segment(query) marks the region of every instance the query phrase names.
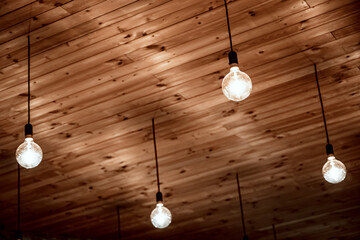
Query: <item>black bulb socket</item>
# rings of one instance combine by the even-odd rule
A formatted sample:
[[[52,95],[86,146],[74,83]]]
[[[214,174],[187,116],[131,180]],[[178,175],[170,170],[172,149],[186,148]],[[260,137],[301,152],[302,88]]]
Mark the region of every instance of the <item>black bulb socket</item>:
[[[229,61],[229,65],[235,64],[239,64],[238,63],[237,53],[234,51],[230,51],[228,55]]]
[[[332,154],[333,156],[334,152],[333,147],[331,144],[327,144],[326,147],[326,151],[327,155],[328,155]]]
[[[25,137],[32,137],[33,135],[33,128],[31,124],[29,123],[25,125]]]
[[[159,204],[159,202],[163,202],[163,196],[161,192],[157,192],[156,195],[156,200]]]
[[[248,236],[246,235],[244,235],[243,238],[243,240],[248,240]]]
[[[16,240],[22,240],[23,239],[22,236],[22,232],[18,230],[18,232],[17,230],[15,234],[16,236]]]

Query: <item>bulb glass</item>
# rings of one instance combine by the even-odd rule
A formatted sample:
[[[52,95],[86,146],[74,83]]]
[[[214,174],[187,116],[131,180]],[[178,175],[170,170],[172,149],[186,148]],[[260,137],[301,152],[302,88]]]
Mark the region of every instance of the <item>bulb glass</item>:
[[[241,101],[247,98],[250,94],[252,90],[252,83],[250,77],[245,73],[240,71],[239,67],[237,66],[232,66],[229,73],[225,76],[222,82],[222,90],[224,94],[229,100],[236,101]]]
[[[330,183],[335,184],[342,182],[345,179],[346,175],[346,168],[344,164],[340,161],[336,159],[333,155],[331,155],[328,157],[328,161],[324,164],[322,171],[324,177],[326,181]]]
[[[167,208],[163,206],[163,203],[157,203],[156,207],[152,212],[150,217],[152,223],[155,228],[162,229],[167,227],[170,225],[172,218],[171,212]]]
[[[30,169],[35,167],[39,165],[42,159],[43,155],[42,150],[39,145],[35,143],[31,137],[27,137],[23,143],[17,148],[16,153],[16,157],[18,164],[27,169]]]

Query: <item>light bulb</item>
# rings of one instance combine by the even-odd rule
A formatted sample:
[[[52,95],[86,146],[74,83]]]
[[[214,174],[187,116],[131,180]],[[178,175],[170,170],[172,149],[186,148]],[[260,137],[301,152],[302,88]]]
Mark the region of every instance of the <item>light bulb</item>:
[[[322,171],[324,177],[327,182],[334,184],[342,182],[345,179],[346,175],[346,168],[344,164],[340,161],[335,158],[331,153],[328,157],[328,161],[324,164]]]
[[[16,157],[18,164],[27,169],[33,168],[39,165],[42,159],[43,155],[42,150],[39,145],[34,142],[32,137],[26,137],[24,142],[17,148],[16,153]]]
[[[168,227],[171,222],[172,218],[171,212],[167,208],[162,205],[164,204],[160,202],[156,204],[156,208],[152,211],[150,218],[153,225],[156,228],[162,229]]]
[[[235,65],[231,65],[230,71],[224,78],[222,82],[222,90],[224,94],[229,100],[236,101],[241,101],[247,98],[250,94],[252,90],[252,83],[250,77],[245,73],[240,71],[239,67]]]

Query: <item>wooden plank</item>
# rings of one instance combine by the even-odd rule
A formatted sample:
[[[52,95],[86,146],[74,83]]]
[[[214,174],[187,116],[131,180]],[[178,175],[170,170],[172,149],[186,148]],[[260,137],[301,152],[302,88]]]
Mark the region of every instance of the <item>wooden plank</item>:
[[[344,28],[339,29],[331,32],[336,39],[337,39],[353,34],[357,32],[359,32],[360,27],[359,24],[355,24],[348,26]]]
[[[50,1],[45,3],[39,1],[35,1],[21,8],[12,11],[12,13],[1,16],[0,21],[0,30],[3,30],[15,25],[20,24],[20,23],[25,21],[26,22],[31,18],[38,15],[42,14],[57,7],[67,3],[68,2],[73,0],[62,0],[60,1]]]
[[[314,103],[317,105],[314,107],[318,108],[317,103]]]
[[[18,75],[16,79],[19,79],[19,77]],[[224,40],[224,47],[226,43],[225,42]],[[153,59],[148,59],[151,60]],[[53,78],[52,76],[51,78]],[[240,36],[239,37],[240,39]],[[65,74],[65,73],[64,72],[64,74]]]
[[[118,32],[118,30],[115,31]],[[79,43],[78,43],[76,44],[81,44]],[[177,16],[176,18],[178,18]],[[162,22],[164,22],[163,20]],[[183,4],[182,3],[182,5],[183,5]],[[180,13],[179,12],[179,14],[180,14]]]
[[[34,30],[38,29],[58,20],[65,17],[71,15],[63,9],[59,7],[57,7],[39,15],[32,17],[31,19],[13,26],[4,30],[0,32],[0,44],[4,43],[18,37],[22,35],[25,35],[29,33]]]
[[[13,9],[20,8],[28,4],[30,4],[35,1],[31,0],[17,0],[19,1],[3,0],[5,1],[1,1],[0,6],[0,16],[7,14],[13,10]]]
[[[305,1],[310,7],[314,7],[318,5],[323,3],[327,3],[329,1],[325,0],[305,0]]]
[[[144,13],[140,14],[136,14],[138,6],[136,3],[128,5],[118,9],[118,11],[113,11],[106,15],[100,16],[92,21],[76,26],[74,30],[83,32],[81,34],[90,33],[85,38],[75,39],[69,38],[69,35],[77,35],[72,31],[64,31],[67,33],[42,41],[38,42],[38,44],[33,47],[37,52],[45,47],[50,47],[55,45],[63,44],[62,50],[56,52],[52,51],[47,54],[51,54],[51,59],[56,58],[57,55],[64,56],[63,50],[65,54],[79,49],[121,33],[127,30],[127,33],[117,37],[113,44],[118,45],[119,41],[132,40],[128,37],[124,39],[123,38],[128,35],[133,35],[133,31],[124,27],[126,26],[130,26],[139,24],[140,26],[151,21],[150,17],[156,19],[163,16],[163,14],[169,14],[168,12],[174,3],[172,2],[162,5],[160,0],[157,4],[161,4],[156,8],[147,11],[144,19]],[[11,53],[18,59],[25,58],[18,54]],[[179,6],[185,7],[190,5],[189,1],[186,5],[182,4]],[[134,37],[140,37],[143,35],[139,34]],[[143,32],[146,30],[139,30],[136,32]],[[113,23],[114,19],[119,22]],[[101,31],[92,32],[99,29]],[[148,27],[154,23],[150,24],[147,24]],[[129,18],[124,21],[125,17]],[[160,23],[164,21],[156,21]],[[146,20],[147,17],[150,20]],[[108,19],[108,21],[104,20]]]
[[[72,27],[88,21],[88,19],[100,16],[116,7],[120,7],[129,3],[133,1],[128,0],[127,1],[123,1],[121,5],[110,1],[105,1],[97,5],[91,7],[87,9],[73,14],[67,17],[60,22],[55,22],[32,32],[31,37],[31,42],[35,43],[41,40]],[[3,55],[8,54],[22,46],[22,44],[24,41],[25,37],[19,37],[15,39],[10,41],[5,44],[0,45],[0,49]]]
[[[21,169],[22,230],[40,236],[45,232],[54,236],[67,235],[73,238],[116,239],[116,206],[121,206],[122,234],[125,239],[238,239],[241,222],[234,172],[239,172],[248,234],[251,239],[268,239],[272,222],[277,225],[280,239],[355,239],[359,234],[357,215],[360,209],[357,205],[360,170],[359,157],[360,117],[360,60],[358,24],[359,14],[358,2],[353,0],[230,1],[228,5],[234,46],[239,56],[240,68],[252,78],[253,90],[249,98],[239,103],[227,101],[221,90],[221,79],[227,74],[229,45],[223,1],[191,1],[153,0],[118,2],[110,0],[70,1],[56,8],[51,0],[16,6],[15,1],[0,21],[20,17],[6,25],[0,35],[5,42],[0,45],[4,49],[14,43],[14,47],[0,57],[0,178],[0,213],[7,232],[16,224],[17,167],[14,155],[15,149],[23,140],[23,126],[26,122],[27,59],[26,46],[15,42],[26,37],[24,29],[27,10],[32,6],[43,19],[35,20],[51,23],[52,28],[40,27],[35,31],[43,37],[32,43],[31,122],[34,126],[35,140],[43,148],[44,158],[39,167],[29,170]],[[344,162],[348,171],[345,181],[335,185],[325,182],[321,174],[321,169],[326,160],[326,142],[314,74],[314,62],[317,67],[330,137],[337,158]],[[173,212],[173,224],[159,232],[151,226],[149,215],[155,204],[156,175],[150,118],[155,118],[161,185],[166,206]],[[18,38],[12,39],[8,33],[10,29],[18,30]],[[69,17],[60,17],[63,12]]]
[[[99,111],[100,110],[95,109],[91,112],[95,113]],[[136,99],[136,95],[134,95],[134,98],[130,98],[129,101]],[[283,79],[287,81],[289,79],[285,75]],[[117,106],[118,101],[114,101],[114,106]],[[278,81],[280,80],[278,76],[275,76],[273,77],[278,79]],[[124,115],[124,116],[131,117],[131,115],[125,114]],[[82,112],[88,112],[88,110],[84,109]],[[20,125],[19,125],[17,127],[20,131],[21,127]],[[80,124],[78,123],[72,126],[75,127],[76,127],[77,124]],[[259,86],[258,90],[262,89],[261,88],[261,86]],[[122,95],[120,92],[119,97],[122,97]],[[102,104],[98,105],[101,110],[101,105]],[[59,111],[59,114],[62,115],[61,112],[63,111]],[[138,89],[140,89],[136,86],[135,84],[135,88]],[[269,75],[269,72],[265,73],[268,75]],[[79,114],[80,117],[82,113],[81,112]],[[288,60],[283,61],[286,62],[288,62]],[[132,95],[126,95],[130,97]],[[109,107],[109,103],[105,103],[108,105]],[[71,127],[71,125],[67,125],[70,127]],[[267,86],[268,87],[269,87],[268,83]],[[48,126],[50,125],[45,124]],[[91,94],[90,91],[89,94]],[[85,97],[87,95],[86,93]],[[146,98],[145,101],[146,103]],[[278,83],[280,83],[279,81]],[[187,82],[186,84],[188,84]],[[167,111],[169,111],[168,109]],[[56,117],[58,117],[57,115]],[[116,117],[115,119],[117,119]],[[62,127],[61,129],[63,129]],[[56,124],[55,125],[56,127]]]

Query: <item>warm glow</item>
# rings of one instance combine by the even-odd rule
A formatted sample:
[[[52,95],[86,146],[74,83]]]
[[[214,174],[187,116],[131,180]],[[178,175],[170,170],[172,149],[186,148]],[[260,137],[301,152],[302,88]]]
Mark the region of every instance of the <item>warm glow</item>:
[[[151,216],[151,221],[154,227],[161,229],[168,227],[171,222],[172,218],[171,212],[165,207],[164,208],[163,203],[157,203],[156,207],[152,212],[150,218]]]
[[[42,159],[43,154],[41,149],[39,145],[38,145],[32,140],[34,139],[29,137],[24,139],[26,140],[17,148],[16,153],[16,158],[18,163],[23,167],[28,169],[33,168],[39,165]]]
[[[229,73],[227,74],[223,80],[222,85],[222,89],[224,94],[229,100],[236,101],[241,101],[247,98],[250,94],[252,90],[252,83],[250,77],[245,73],[240,71],[239,67],[237,66],[232,66]]]
[[[322,171],[324,177],[327,182],[335,184],[338,183],[342,182],[345,179],[346,175],[346,168],[344,164],[340,161],[336,159],[335,158],[333,155],[329,155],[328,160],[323,167]]]

